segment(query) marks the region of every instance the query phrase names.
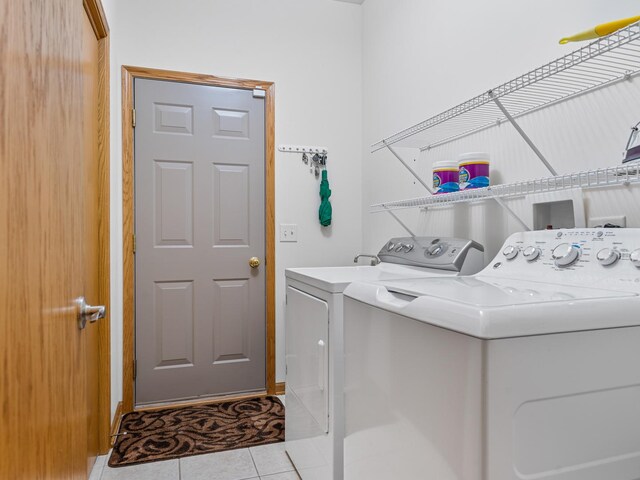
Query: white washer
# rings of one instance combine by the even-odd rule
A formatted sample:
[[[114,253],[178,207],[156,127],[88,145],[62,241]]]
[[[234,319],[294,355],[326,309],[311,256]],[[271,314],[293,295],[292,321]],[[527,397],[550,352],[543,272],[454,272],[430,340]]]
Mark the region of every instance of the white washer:
[[[415,238],[395,238],[386,243],[378,255],[381,261],[377,266],[364,266],[287,269],[286,344],[286,450],[303,479],[339,480],[343,478],[343,337],[343,291],[352,281],[370,281],[437,276],[446,277],[477,272],[484,266],[483,247],[472,241],[450,238],[419,237]]]
[[[510,236],[499,255],[482,272],[468,277],[389,281],[376,284],[353,283],[344,291],[345,404],[345,479],[350,480],[415,479],[440,480],[640,480],[640,229],[578,229],[521,233]]]

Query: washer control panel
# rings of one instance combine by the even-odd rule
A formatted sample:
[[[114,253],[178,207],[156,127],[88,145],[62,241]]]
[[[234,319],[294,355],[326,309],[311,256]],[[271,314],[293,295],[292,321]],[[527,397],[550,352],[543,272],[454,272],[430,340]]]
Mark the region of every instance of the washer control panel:
[[[462,272],[471,261],[476,262],[477,254],[482,254],[484,248],[479,244],[471,240],[446,237],[403,237],[390,239],[381,249],[378,255],[381,261],[414,266]],[[479,271],[484,265],[480,261],[473,269],[472,273]]]
[[[496,257],[481,273],[504,277],[509,277],[576,285],[600,285],[617,289],[626,286],[625,290],[640,291],[640,228],[605,229],[601,228],[585,228],[524,232],[515,234],[509,237]]]

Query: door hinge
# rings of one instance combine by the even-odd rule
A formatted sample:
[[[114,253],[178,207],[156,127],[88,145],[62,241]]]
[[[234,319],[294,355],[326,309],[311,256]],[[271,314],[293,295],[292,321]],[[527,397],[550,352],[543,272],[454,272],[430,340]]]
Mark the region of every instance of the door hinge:
[[[137,360],[134,359],[133,364],[133,379],[135,380],[137,376]]]
[[[253,90],[253,97],[256,98],[265,98],[266,96],[266,91],[260,88],[257,88]]]
[[[133,109],[132,110],[132,127],[135,128],[136,126],[136,112],[135,108]]]
[[[134,233],[132,236],[133,253],[135,254],[136,252],[136,237]]]

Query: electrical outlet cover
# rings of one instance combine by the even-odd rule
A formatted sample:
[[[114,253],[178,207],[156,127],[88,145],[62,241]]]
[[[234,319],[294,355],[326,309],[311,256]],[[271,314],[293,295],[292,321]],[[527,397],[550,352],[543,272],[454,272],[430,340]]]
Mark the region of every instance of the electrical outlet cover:
[[[617,216],[613,215],[612,216],[590,217],[588,221],[588,227],[591,228],[601,226],[608,224],[616,225],[623,228],[626,227],[626,216],[622,215]]]

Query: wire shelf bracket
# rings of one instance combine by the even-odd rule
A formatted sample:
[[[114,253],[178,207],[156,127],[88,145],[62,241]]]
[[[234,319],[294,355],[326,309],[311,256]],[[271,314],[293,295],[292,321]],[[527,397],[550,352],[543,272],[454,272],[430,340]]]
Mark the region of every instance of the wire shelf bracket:
[[[503,200],[499,197],[492,197],[498,204],[501,207],[515,220],[517,221],[522,228],[526,231],[531,231],[531,229],[513,210],[505,204]]]
[[[495,95],[492,90],[488,92],[490,97],[498,107],[505,117],[512,125],[524,140],[539,158],[553,176],[559,175],[556,170],[555,170],[536,146],[530,138],[519,125],[514,118],[508,111],[499,99]]]
[[[411,238],[415,240],[416,236],[412,230],[403,222],[400,219],[393,211],[389,209],[385,209],[385,211],[391,215],[396,221],[398,223],[403,227],[403,229],[407,231],[411,237]]]
[[[422,180],[422,178],[413,169],[397,152],[392,146],[387,144],[386,141],[383,141],[388,149],[401,163],[414,177],[418,182],[422,184],[429,193],[433,193],[432,189],[428,186],[426,182]]]

